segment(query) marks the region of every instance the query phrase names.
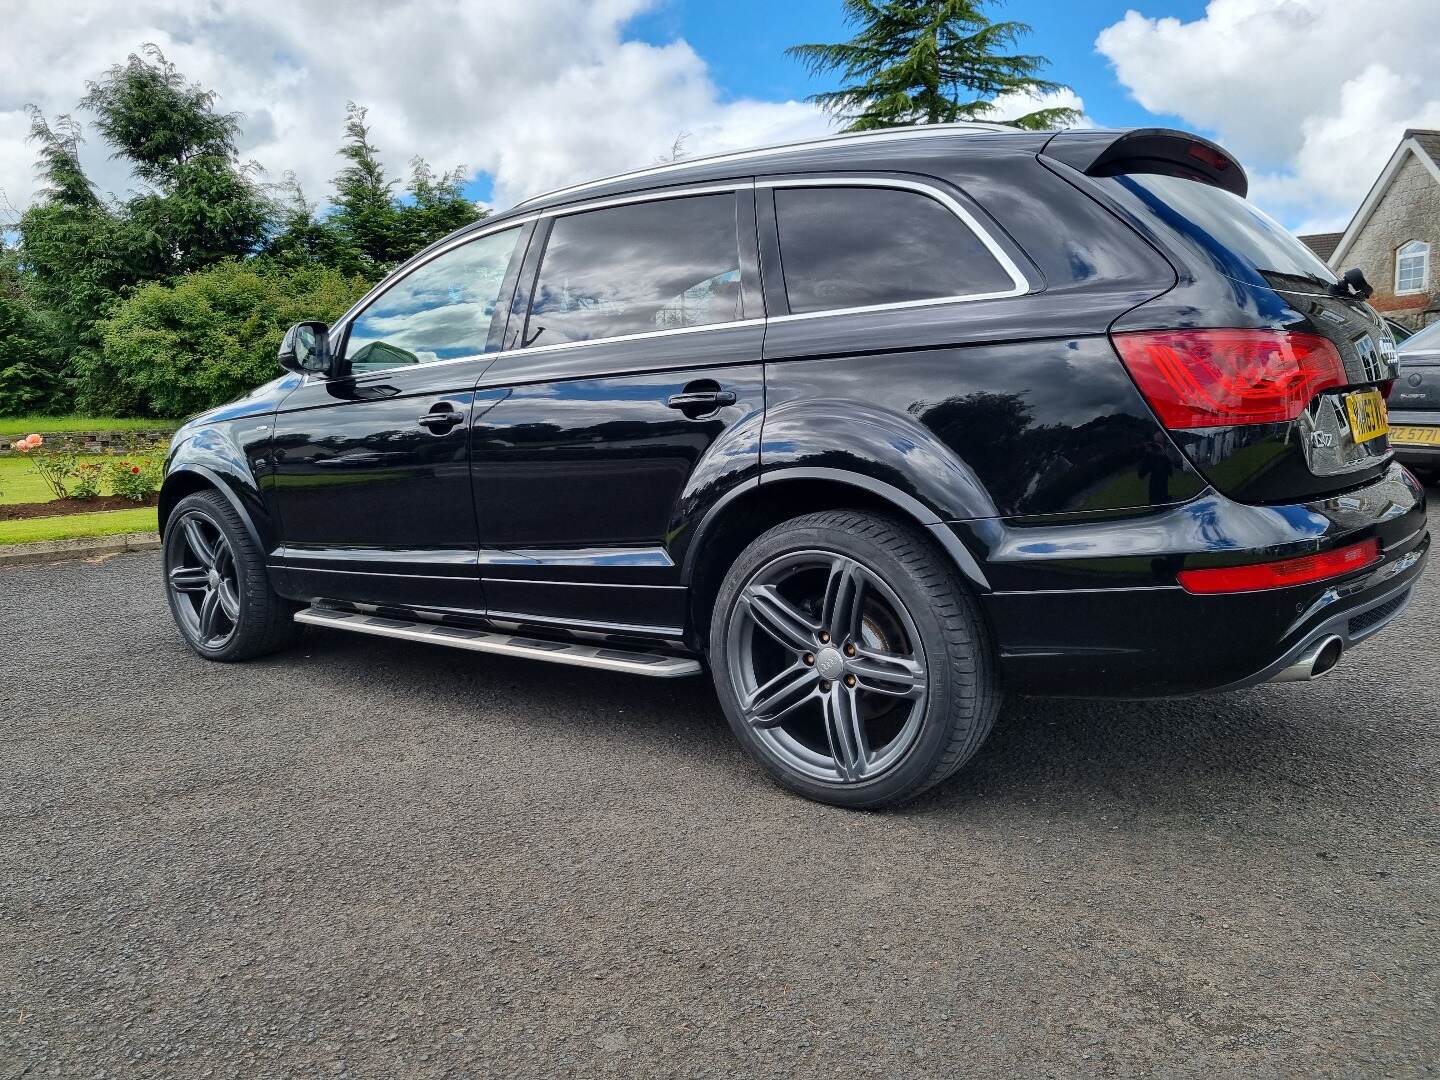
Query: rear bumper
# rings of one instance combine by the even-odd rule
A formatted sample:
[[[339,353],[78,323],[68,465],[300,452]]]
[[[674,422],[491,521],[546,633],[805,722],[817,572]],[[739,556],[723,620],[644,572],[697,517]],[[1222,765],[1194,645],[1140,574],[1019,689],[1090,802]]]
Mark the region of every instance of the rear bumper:
[[[1413,468],[1428,469],[1432,470],[1440,467],[1440,445],[1432,446],[1397,445],[1391,444],[1396,460]]]
[[[1251,507],[1211,495],[1173,510],[1128,520],[1037,527],[955,525],[972,542],[988,539],[991,547],[983,565],[995,588],[981,599],[996,640],[1006,685],[1020,693],[1096,697],[1152,697],[1196,694],[1240,688],[1275,678],[1327,637],[1336,636],[1348,651],[1402,615],[1430,550],[1423,489],[1397,465],[1375,484],[1322,501],[1285,507]],[[1188,566],[1264,561],[1324,550],[1373,536],[1381,539],[1383,562],[1357,575],[1311,585],[1217,596],[1191,595],[1175,584],[1175,572]]]

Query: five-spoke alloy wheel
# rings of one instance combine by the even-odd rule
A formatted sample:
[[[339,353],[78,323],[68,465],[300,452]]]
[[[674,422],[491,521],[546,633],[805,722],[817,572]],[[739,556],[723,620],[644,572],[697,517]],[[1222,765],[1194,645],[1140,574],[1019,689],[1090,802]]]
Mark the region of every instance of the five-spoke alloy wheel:
[[[900,523],[852,511],[827,511],[784,523],[759,538],[740,556],[721,588],[711,629],[711,662],[732,727],[748,750],[785,784],[810,797],[852,806],[879,806],[904,800],[952,773],[977,748],[992,723],[998,700],[982,625],[970,595],[928,541]]]
[[[729,633],[730,672],[744,718],[775,755],[795,770],[820,780],[857,781],[880,773],[900,759],[915,739],[924,710],[927,684],[924,655],[915,623],[892,589],[873,571],[845,554],[815,550],[784,554],[762,566],[743,587]]]
[[[190,648],[208,659],[227,661],[243,660],[273,652],[294,642],[300,630],[292,619],[296,606],[278,596],[270,586],[262,554],[234,507],[219,491],[207,490],[184,496],[167,516],[164,531],[164,568],[167,595],[176,625]]]
[[[239,618],[239,592],[234,554],[220,526],[202,513],[191,511],[178,524],[177,555],[166,570],[174,611],[183,631],[192,641],[206,649],[221,649],[235,632]]]

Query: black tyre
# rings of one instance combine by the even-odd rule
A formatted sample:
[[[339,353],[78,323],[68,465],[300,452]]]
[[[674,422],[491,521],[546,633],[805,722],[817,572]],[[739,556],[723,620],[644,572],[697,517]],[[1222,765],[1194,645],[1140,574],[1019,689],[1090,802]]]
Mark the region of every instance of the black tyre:
[[[855,808],[874,808],[903,802],[948,777],[973,755],[993,726],[1001,696],[988,637],[976,603],[944,555],[924,535],[896,520],[853,509],[813,513],[778,525],[755,540],[732,565],[720,589],[712,616],[709,655],[716,686],[730,725],[746,750],[786,787],[815,800]]]
[[[205,659],[228,662],[245,660],[271,653],[295,643],[301,629],[292,619],[298,606],[278,596],[271,588],[261,551],[255,546],[236,511],[218,491],[192,493],[179,502],[167,521],[163,544],[167,596],[175,622],[187,644]]]

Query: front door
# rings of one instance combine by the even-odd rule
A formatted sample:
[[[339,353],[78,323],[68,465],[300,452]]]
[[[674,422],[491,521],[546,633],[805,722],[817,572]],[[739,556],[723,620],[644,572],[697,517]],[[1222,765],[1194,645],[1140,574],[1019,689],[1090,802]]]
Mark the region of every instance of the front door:
[[[284,540],[279,556],[294,594],[309,597],[478,611],[484,607],[477,571],[477,542],[468,448],[474,384],[500,346],[504,316],[519,260],[516,253],[525,227],[511,227],[442,250],[391,281],[348,324],[331,331],[341,355],[337,377],[307,380],[282,403],[276,422],[272,455],[273,491]]]
[[[765,399],[761,355],[764,332],[754,241],[753,194],[748,182],[736,189],[561,212],[539,225],[520,279],[532,302],[522,330],[512,321],[513,344],[482,377],[476,391],[472,452],[484,586],[491,617],[585,629],[623,629],[676,637],[684,623],[685,591],[680,587],[676,532],[687,504],[754,475],[758,467],[758,426]]]

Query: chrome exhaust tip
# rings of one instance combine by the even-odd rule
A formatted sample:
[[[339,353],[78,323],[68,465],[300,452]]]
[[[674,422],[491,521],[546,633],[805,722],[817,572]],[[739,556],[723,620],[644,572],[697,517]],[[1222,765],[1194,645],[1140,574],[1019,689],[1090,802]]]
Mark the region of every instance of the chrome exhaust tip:
[[[1340,636],[1330,635],[1313,643],[1291,664],[1279,672],[1271,681],[1278,682],[1309,681],[1319,678],[1334,668],[1340,660],[1344,650],[1344,644]]]

